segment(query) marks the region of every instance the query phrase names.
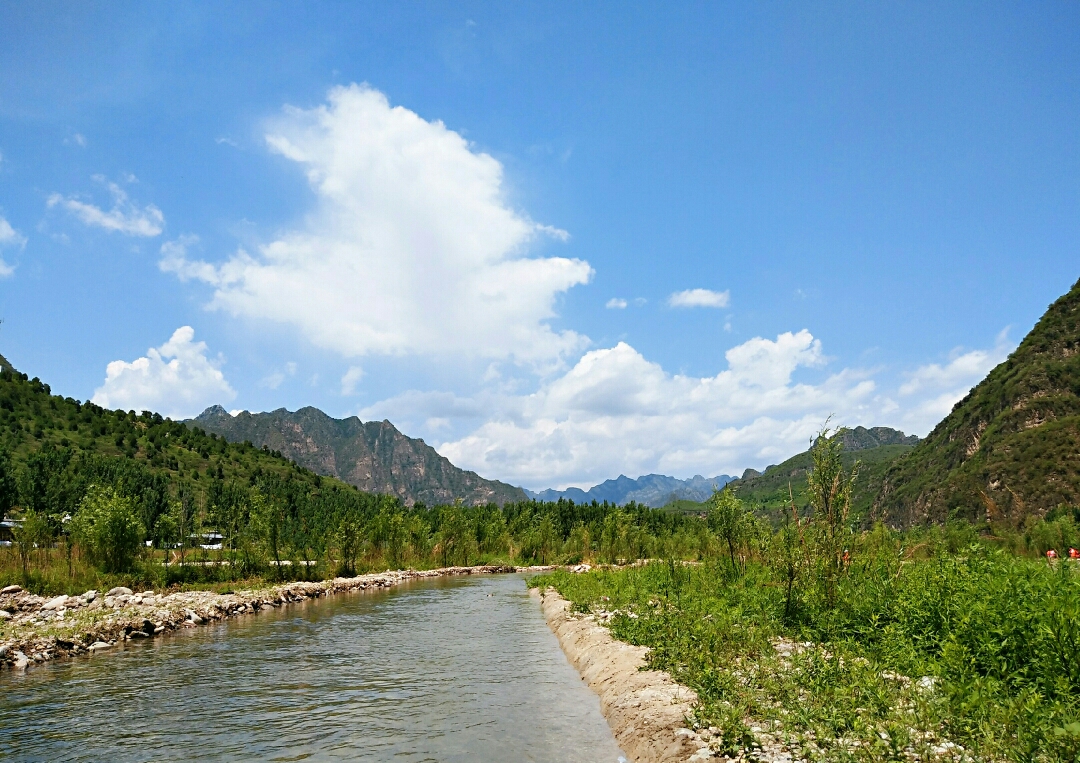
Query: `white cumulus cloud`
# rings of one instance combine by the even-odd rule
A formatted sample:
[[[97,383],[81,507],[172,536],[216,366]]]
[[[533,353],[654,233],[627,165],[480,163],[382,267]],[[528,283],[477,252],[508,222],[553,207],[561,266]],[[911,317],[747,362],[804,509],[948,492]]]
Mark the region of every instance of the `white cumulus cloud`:
[[[166,343],[157,348],[150,348],[145,356],[132,361],[116,360],[107,365],[105,383],[95,391],[92,401],[106,408],[142,411],[151,410],[176,420],[196,415],[210,405],[230,401],[237,396],[219,368],[220,363],[207,358],[207,344],[194,341],[194,330],[188,325],[177,329]]]
[[[899,397],[907,404],[903,406],[903,422],[911,431],[922,434],[927,432],[951,411],[952,407],[960,400],[997,365],[1004,361],[1016,345],[1008,340],[1007,329],[998,334],[994,348],[969,350],[954,349],[945,364],[933,363],[918,367],[898,389]]]
[[[466,435],[443,443],[438,450],[460,466],[529,487],[588,485],[623,473],[634,475],[655,472],[678,475],[713,474],[776,461],[802,449],[830,414],[844,414],[846,422],[862,423],[875,398],[875,382],[856,372],[840,371],[815,384],[799,383],[792,378],[798,369],[817,367],[825,363],[820,343],[806,330],[781,334],[774,339],[754,338],[727,351],[726,369],[711,377],[695,377],[668,373],[626,343],[586,353],[571,369],[526,396],[487,392],[472,401],[441,393],[408,393],[361,411],[361,417],[379,418],[390,415],[433,431],[432,421],[473,419],[476,423]]]
[[[46,201],[49,208],[59,207],[67,211],[84,224],[93,227],[97,227],[131,236],[144,237],[154,237],[162,233],[165,221],[162,211],[152,204],[140,207],[129,199],[127,192],[118,184],[109,180],[97,174],[94,179],[106,187],[112,198],[112,208],[107,211],[100,207],[72,196],[66,197],[54,192]],[[133,176],[129,176],[130,181],[134,181]]]
[[[354,394],[360,381],[364,377],[364,372],[362,368],[358,366],[352,366],[346,371],[341,380],[341,395],[346,396]]]
[[[612,298],[607,301],[605,307],[608,309],[625,309],[628,305],[627,300],[622,298]]]
[[[0,249],[7,248],[21,248],[25,246],[27,239],[10,225],[10,223],[2,216],[0,216]],[[0,278],[10,277],[14,272],[14,267],[0,257]]]
[[[673,293],[669,296],[668,303],[670,307],[700,307],[723,308],[728,306],[730,301],[730,291],[718,292],[700,288],[696,288]]]
[[[185,279],[201,280],[215,288],[210,306],[240,316],[274,321],[298,327],[313,343],[351,357],[373,354],[451,354],[512,360],[551,368],[586,347],[588,339],[575,332],[551,328],[557,295],[590,280],[593,270],[586,262],[571,258],[527,256],[528,245],[539,238],[566,239],[564,231],[536,224],[505,199],[502,165],[440,122],[426,120],[365,85],[331,89],[327,104],[311,109],[287,108],[265,135],[270,150],[302,166],[317,200],[305,224],[250,252],[241,250],[219,265],[189,260],[178,248],[165,252],[160,267]]]

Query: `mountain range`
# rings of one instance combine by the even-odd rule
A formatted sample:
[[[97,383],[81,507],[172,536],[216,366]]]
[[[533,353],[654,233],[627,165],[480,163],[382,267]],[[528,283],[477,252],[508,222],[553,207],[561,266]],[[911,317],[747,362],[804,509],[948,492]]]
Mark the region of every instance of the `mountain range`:
[[[592,501],[607,502],[622,505],[632,502],[653,507],[662,507],[675,500],[703,501],[709,498],[715,489],[721,488],[735,478],[727,475],[706,478],[699,475],[684,480],[657,474],[648,474],[633,480],[621,474],[617,479],[610,479],[587,490],[572,487],[561,491],[549,489],[540,492],[524,491],[532,498],[544,501],[556,501],[561,498],[572,500],[576,503],[587,503]]]
[[[527,500],[523,490],[499,481],[481,478],[474,472],[459,469],[422,440],[406,437],[388,421],[363,422],[358,418],[334,419],[313,406],[290,412],[283,408],[267,413],[241,412],[234,416],[220,406],[211,406],[189,423],[233,442],[249,441],[257,447],[277,452],[318,474],[335,477],[366,492],[396,495],[409,506],[421,501],[427,505],[449,504],[459,499],[468,504],[504,503]]]

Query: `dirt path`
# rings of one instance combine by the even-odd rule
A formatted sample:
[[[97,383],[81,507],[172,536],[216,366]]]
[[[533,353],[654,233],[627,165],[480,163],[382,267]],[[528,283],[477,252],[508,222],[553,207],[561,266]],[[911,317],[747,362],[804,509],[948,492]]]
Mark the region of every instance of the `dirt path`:
[[[533,588],[530,593],[539,599],[548,624],[557,637],[566,656],[594,692],[599,695],[602,711],[613,731],[617,742],[632,763],[668,763],[709,760],[714,757],[705,741],[687,726],[686,720],[698,698],[693,691],[676,683],[665,672],[641,670],[648,650],[615,640],[606,628],[596,623],[592,617],[572,615],[569,611],[570,603],[550,588],[543,592]]]

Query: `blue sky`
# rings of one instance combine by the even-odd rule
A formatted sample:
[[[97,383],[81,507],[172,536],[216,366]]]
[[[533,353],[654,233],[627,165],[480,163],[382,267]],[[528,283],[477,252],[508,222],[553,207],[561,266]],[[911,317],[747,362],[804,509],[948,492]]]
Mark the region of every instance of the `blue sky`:
[[[830,413],[839,424],[891,425],[922,435],[1028,331],[1048,304],[1080,277],[1080,9],[1074,4],[579,4],[122,4],[8,3],[0,12],[0,353],[67,396],[187,417],[213,402],[248,411],[315,405],[333,415],[388,419],[465,467],[530,488],[591,484],[620,473],[714,474],[764,466],[798,452]]]

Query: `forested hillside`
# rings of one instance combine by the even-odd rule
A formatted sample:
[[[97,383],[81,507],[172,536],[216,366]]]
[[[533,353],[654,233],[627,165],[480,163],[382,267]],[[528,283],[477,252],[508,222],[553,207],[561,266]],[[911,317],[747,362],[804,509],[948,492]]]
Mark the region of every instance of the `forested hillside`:
[[[842,429],[835,435],[843,444],[842,458],[845,469],[851,469],[856,461],[860,463],[852,497],[852,518],[859,520],[868,518],[886,470],[898,459],[910,451],[919,441],[919,437],[884,427],[865,428],[860,426],[852,429]],[[750,469],[739,479],[730,484],[736,495],[755,511],[776,518],[789,512],[792,498],[801,510],[810,503],[806,491],[806,479],[812,465],[810,449],[776,465],[768,467],[763,474]]]
[[[486,559],[512,563],[599,558],[609,561],[670,553],[694,555],[707,541],[704,522],[636,505],[522,502],[476,506],[449,505],[405,507],[397,496],[365,493],[334,478],[321,477],[268,449],[237,442],[155,414],[114,411],[51,394],[48,384],[5,370],[0,373],[0,513],[15,521],[13,549],[0,549],[0,584],[18,582],[37,591],[83,590],[119,580],[164,585],[177,582],[233,580],[244,576],[317,577],[364,569],[475,563]]]
[[[913,451],[889,470],[876,502],[883,514],[896,523],[941,522],[951,516],[999,520],[1005,518],[1019,525],[1027,515],[1040,516],[1059,506],[1080,505],[1080,281],[1053,304],[1008,359],[991,371]]]
[[[527,499],[522,489],[498,481],[485,479],[473,472],[460,469],[421,440],[405,436],[388,421],[362,422],[359,418],[333,419],[315,407],[306,407],[292,413],[283,408],[267,413],[251,413],[244,411],[233,417],[218,405],[203,412],[192,422],[233,442],[247,441],[276,450],[316,473],[335,477],[364,491],[398,496],[407,506],[419,502],[432,505],[460,500],[469,505],[500,504]]]
[[[231,444],[216,435],[153,414],[106,410],[94,404],[53,395],[48,385],[19,373],[0,371],[0,510],[6,511],[15,506],[36,513],[56,533],[64,517],[73,515],[90,484],[120,485],[136,499],[141,523],[149,539],[159,532],[159,519],[169,511],[170,503],[179,503],[193,517],[197,508],[219,500],[227,485],[275,484],[354,492],[343,484],[325,480],[279,455],[247,444]]]

